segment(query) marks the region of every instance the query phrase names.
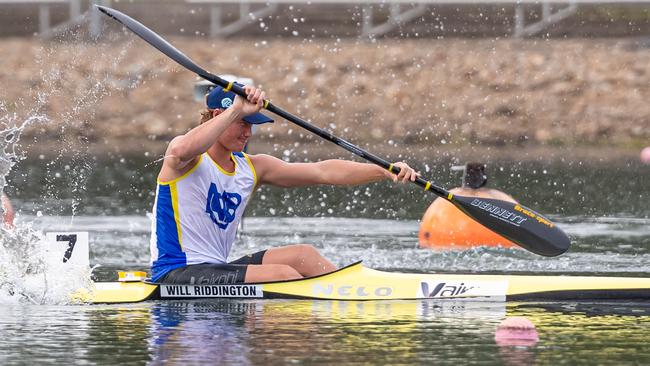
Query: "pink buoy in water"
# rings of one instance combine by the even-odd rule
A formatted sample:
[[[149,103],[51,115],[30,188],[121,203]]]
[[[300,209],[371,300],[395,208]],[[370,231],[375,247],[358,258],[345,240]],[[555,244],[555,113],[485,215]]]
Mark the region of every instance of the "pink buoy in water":
[[[495,335],[495,340],[498,346],[525,346],[527,347],[534,346],[539,340],[538,334],[533,323],[525,317],[508,317],[501,322],[497,328]]]

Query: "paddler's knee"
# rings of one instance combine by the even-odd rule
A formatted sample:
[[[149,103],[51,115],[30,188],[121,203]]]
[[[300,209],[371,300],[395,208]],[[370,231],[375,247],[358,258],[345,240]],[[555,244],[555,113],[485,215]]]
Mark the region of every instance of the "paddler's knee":
[[[294,246],[297,252],[298,257],[305,258],[311,258],[316,256],[320,256],[319,252],[313,245],[309,244],[296,244]]]
[[[285,247],[288,251],[284,261],[280,263],[288,264],[296,270],[304,277],[310,277],[324,274],[336,270],[336,266],[333,264],[326,258],[313,246],[309,244],[296,244]]]
[[[321,259],[321,255],[317,249],[313,245],[309,244],[292,244],[279,248],[278,252],[282,251],[284,255],[285,260],[280,262],[283,263],[289,264],[294,267],[299,266],[311,263],[315,260]]]

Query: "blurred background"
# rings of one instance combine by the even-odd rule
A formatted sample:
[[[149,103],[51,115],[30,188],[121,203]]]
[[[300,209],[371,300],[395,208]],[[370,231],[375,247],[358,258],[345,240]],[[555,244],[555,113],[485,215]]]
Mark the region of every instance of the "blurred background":
[[[161,34],[208,71],[250,78],[265,89],[275,104],[391,161],[405,160],[435,182],[449,188],[460,185],[461,176],[450,167],[470,161],[486,163],[490,184],[546,214],[649,217],[650,169],[642,163],[641,150],[650,144],[650,4],[643,1],[622,2],[572,1],[562,3],[539,1],[383,1],[347,2],[332,0],[302,1],[91,1],[73,0],[31,1],[1,0],[0,5],[0,120],[7,129],[5,160],[17,164],[7,176],[6,191],[24,213],[113,215],[144,214],[152,206],[157,170],[168,141],[196,125],[203,105],[192,97],[196,77],[91,7],[95,3],[111,6],[134,17]],[[414,187],[374,187],[350,188],[312,188],[286,192],[263,188],[248,213],[254,216],[343,216],[418,220],[434,197],[420,195]],[[253,153],[269,153],[289,161],[314,161],[325,158],[357,158],[283,120],[257,129],[248,150]]]

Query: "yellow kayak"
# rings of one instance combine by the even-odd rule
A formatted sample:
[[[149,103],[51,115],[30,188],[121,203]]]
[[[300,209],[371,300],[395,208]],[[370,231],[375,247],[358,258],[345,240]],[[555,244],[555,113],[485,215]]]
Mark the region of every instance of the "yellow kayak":
[[[299,298],[321,300],[395,300],[418,299],[447,299],[481,301],[572,300],[650,299],[650,278],[575,276],[444,274],[425,274],[386,272],[364,267],[360,261],[333,272],[319,276],[296,280],[264,283],[221,285],[187,285],[152,283],[143,280],[116,282],[96,282],[91,290],[79,291],[73,295],[74,300],[92,303],[125,303],[152,300],[210,298]]]

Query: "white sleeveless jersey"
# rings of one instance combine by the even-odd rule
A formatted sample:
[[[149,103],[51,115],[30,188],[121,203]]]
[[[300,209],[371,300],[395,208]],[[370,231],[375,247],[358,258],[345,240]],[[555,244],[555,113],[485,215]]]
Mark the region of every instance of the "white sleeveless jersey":
[[[226,263],[231,247],[235,240],[238,226],[245,208],[257,182],[255,170],[247,154],[243,153],[232,153],[231,157],[235,164],[235,172],[228,172],[215,163],[208,154],[204,153],[200,156],[199,161],[192,169],[182,176],[169,182],[158,181],[153,213],[151,241],[150,245],[151,255],[152,281],[159,281],[168,271],[188,265],[203,263]]]

